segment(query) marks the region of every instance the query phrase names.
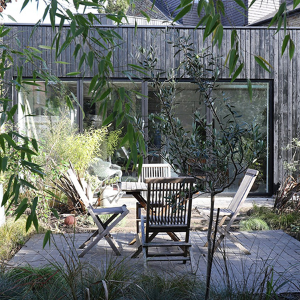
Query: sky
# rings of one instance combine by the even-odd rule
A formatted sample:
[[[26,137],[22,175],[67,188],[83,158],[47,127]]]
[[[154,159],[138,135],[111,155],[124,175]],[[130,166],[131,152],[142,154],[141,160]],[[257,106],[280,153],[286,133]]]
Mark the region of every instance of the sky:
[[[37,3],[35,0],[29,1],[29,2],[22,12],[20,12],[23,4],[24,0],[12,0],[12,2],[7,4],[7,5],[6,9],[2,12],[2,19],[0,16],[0,23],[16,23],[7,16],[9,15],[13,17],[17,22],[18,23],[22,23],[35,24],[38,20],[42,18],[46,5],[44,1],[40,0],[39,3],[38,10],[37,7]],[[50,23],[49,15],[46,20],[45,19],[44,24]]]
[[[43,16],[44,10],[46,6],[43,1],[39,1],[39,8],[37,11],[37,5],[35,1],[33,2],[29,2],[22,12],[20,12],[23,4],[23,0],[17,0],[19,1],[12,0],[12,2],[7,4],[7,5],[6,9],[2,12],[2,17],[4,18],[0,18],[1,22],[4,23],[14,23],[9,17],[8,19],[8,15],[12,16],[17,22],[18,23],[35,23]],[[49,20],[46,22],[44,23],[49,23]]]

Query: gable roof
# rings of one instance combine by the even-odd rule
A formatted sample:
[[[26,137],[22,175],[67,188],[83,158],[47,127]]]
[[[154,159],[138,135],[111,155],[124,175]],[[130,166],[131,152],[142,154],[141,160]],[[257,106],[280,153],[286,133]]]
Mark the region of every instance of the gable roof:
[[[133,3],[135,4],[135,8],[134,9],[130,6],[126,14],[127,16],[140,17],[146,17],[139,11],[143,11],[152,19],[156,19],[168,21],[171,21],[171,18],[167,17],[170,15],[164,13],[157,4],[156,1],[154,6],[151,0],[137,0]]]
[[[250,26],[254,26],[265,25],[269,23],[275,15],[277,12],[277,10],[273,10],[275,11],[265,16],[259,20],[248,25]],[[288,17],[300,12],[300,4],[296,6],[295,10],[293,7],[293,0],[286,0],[287,8],[287,17]]]

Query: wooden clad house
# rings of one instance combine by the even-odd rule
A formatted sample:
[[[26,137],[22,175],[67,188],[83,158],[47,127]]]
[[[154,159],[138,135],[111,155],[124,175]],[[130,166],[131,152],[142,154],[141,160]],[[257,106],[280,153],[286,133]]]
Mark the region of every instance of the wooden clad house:
[[[284,32],[275,33],[277,29],[269,29],[265,27],[240,27],[236,29],[240,37],[240,45],[244,54],[245,68],[234,83],[230,83],[228,68],[223,67],[220,83],[214,95],[221,96],[222,92],[235,100],[237,109],[241,109],[244,120],[248,122],[255,120],[259,123],[267,144],[265,159],[261,163],[262,185],[257,189],[256,194],[274,194],[274,185],[283,180],[285,171],[283,166],[285,161],[290,161],[292,153],[284,149],[289,142],[300,134],[300,75],[299,71],[300,59],[300,28],[291,28],[289,32],[296,45],[296,53],[291,61],[286,53],[281,57],[281,48]],[[113,62],[115,73],[111,76],[115,86],[123,86],[127,89],[137,89],[149,98],[135,96],[137,112],[143,116],[147,125],[147,115],[158,109],[154,93],[148,84],[137,80],[136,84],[132,84],[126,77],[123,71],[128,70],[128,64],[137,63],[135,56],[139,45],[146,48],[151,45],[155,48],[158,59],[158,64],[161,69],[168,70],[179,63],[178,57],[174,58],[174,50],[168,42],[174,40],[177,34],[191,37],[194,47],[198,51],[211,45],[209,41],[203,42],[203,29],[199,28],[177,26],[176,29],[164,26],[138,26],[136,34],[134,26],[126,25],[115,29],[123,38],[120,48],[116,49],[113,56]],[[68,49],[61,54],[60,60],[70,64],[55,64],[54,52],[45,51],[44,57],[52,73],[64,80],[69,89],[74,93],[85,112],[85,118],[79,108],[72,117],[82,130],[92,124],[96,126],[101,125],[101,120],[97,115],[97,105],[91,106],[91,99],[88,93],[89,82],[93,75],[89,69],[85,70],[84,79],[82,75],[72,76],[65,76],[70,72],[74,72],[78,63],[71,55],[72,50]],[[37,28],[34,34],[34,38],[29,38],[33,25],[10,24],[12,35],[18,38],[22,48],[29,46],[50,45],[55,34],[48,25],[42,25]],[[187,122],[197,105],[198,101],[194,86],[187,78],[178,82],[182,93],[178,95],[178,115]],[[30,120],[43,126],[43,115],[47,99],[33,86],[28,92],[13,93],[15,103],[29,103],[29,113],[37,115],[38,119]],[[224,36],[221,49],[216,51],[225,59],[227,53],[230,48],[231,28],[224,28]],[[265,58],[272,67],[270,73],[266,71],[255,62],[254,55],[258,55]],[[247,77],[252,80],[253,88],[253,101],[249,100],[246,81]],[[24,64],[23,77],[32,77],[32,66]],[[18,119],[20,123],[20,127],[25,126],[20,109]],[[18,48],[16,38],[8,41]],[[107,25],[103,29],[115,26]]]

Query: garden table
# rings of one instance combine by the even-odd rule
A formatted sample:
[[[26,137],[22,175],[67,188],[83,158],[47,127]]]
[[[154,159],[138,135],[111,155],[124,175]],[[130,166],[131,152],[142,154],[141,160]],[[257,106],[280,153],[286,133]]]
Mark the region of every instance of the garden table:
[[[142,208],[146,209],[147,207],[147,200],[142,196],[142,192],[148,191],[147,190],[147,184],[143,182],[121,182],[121,190],[127,194],[132,194],[133,197],[137,199],[138,203]],[[173,232],[167,232],[168,235],[175,241],[180,241],[180,238]],[[142,245],[138,245],[138,249],[137,250],[131,257],[132,258],[136,258],[142,251]],[[136,238],[129,243],[131,245],[135,243],[136,242]],[[137,219],[139,218],[138,216],[138,212],[137,213]],[[137,228],[137,234],[138,232],[138,226]],[[138,210],[138,206],[137,205],[137,210]]]

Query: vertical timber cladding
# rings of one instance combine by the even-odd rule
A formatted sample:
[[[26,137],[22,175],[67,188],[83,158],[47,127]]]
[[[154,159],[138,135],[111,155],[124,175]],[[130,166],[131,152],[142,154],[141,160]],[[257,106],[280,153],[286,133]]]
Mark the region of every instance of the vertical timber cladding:
[[[274,183],[282,182],[284,175],[283,162],[290,159],[292,154],[283,149],[291,139],[300,135],[300,75],[298,70],[300,65],[300,28],[290,28],[289,32],[294,40],[296,48],[294,57],[291,61],[288,56],[288,48],[282,57],[281,54],[281,47],[284,36],[284,31],[275,34],[276,30],[263,27],[244,27],[236,28],[240,38],[239,42],[245,65],[245,70],[240,74],[239,79],[249,78],[253,80],[271,79],[273,83],[272,99],[270,108],[273,114],[273,124],[271,130],[274,130],[274,142],[271,146],[274,154]],[[158,59],[158,68],[165,70],[180,64],[180,57],[173,58],[175,50],[167,41],[174,41],[176,36],[190,35],[195,47],[199,51],[206,47],[211,46],[211,41],[207,39],[203,45],[203,29],[192,30],[193,28],[184,27],[170,28],[167,31],[165,26],[139,26],[135,32],[134,26],[124,26],[117,28],[106,24],[102,29],[115,29],[124,39],[113,55],[113,63],[115,70],[114,78],[126,77],[122,71],[127,70],[127,63],[137,64],[136,55],[140,45],[149,50],[150,45],[154,46]],[[30,35],[34,25],[19,25],[11,24],[12,29],[11,33],[16,35],[21,43],[21,47],[31,46],[36,47],[45,44],[50,46],[55,34],[50,26],[44,25],[37,28],[31,39]],[[61,54],[59,60],[68,62],[71,64],[56,66],[55,62],[54,51],[45,51],[44,57],[52,72],[62,78],[66,77],[66,73],[75,71],[79,60],[75,60],[72,55],[73,49],[68,49]],[[225,28],[223,41],[220,50],[216,49],[214,53],[223,56],[224,61],[230,48],[232,28]],[[266,59],[272,65],[270,74],[255,62],[254,55],[258,55]],[[24,77],[30,77],[32,73],[32,67],[24,66]],[[221,78],[228,79],[229,75],[228,68],[223,66]],[[85,68],[85,76],[93,77],[93,73]],[[6,43],[11,43],[17,48],[17,44],[13,38]],[[83,50],[89,52],[86,46]]]

